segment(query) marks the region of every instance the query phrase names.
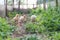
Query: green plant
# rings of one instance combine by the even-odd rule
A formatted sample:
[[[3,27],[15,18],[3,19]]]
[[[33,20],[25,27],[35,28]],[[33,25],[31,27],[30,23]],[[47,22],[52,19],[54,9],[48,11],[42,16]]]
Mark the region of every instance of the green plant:
[[[42,33],[46,32],[46,27],[42,26],[39,26],[37,29],[38,33]]]
[[[9,12],[8,15],[11,19],[12,18],[18,13],[14,12]]]
[[[15,27],[8,24],[5,18],[1,18],[0,16],[0,36],[3,38],[7,38],[7,36],[11,35],[14,30]]]
[[[60,12],[58,7],[58,10],[55,9],[57,8],[49,8],[45,11],[43,10],[39,15],[38,13],[37,21],[40,22],[39,24],[47,28],[48,31],[59,31],[60,29],[60,24],[59,26],[60,22],[59,19],[60,21]]]
[[[34,9],[30,10],[30,12],[31,14],[30,15],[34,14],[34,15],[37,15],[36,21],[37,20],[37,23],[34,26],[33,23],[30,23],[31,22],[27,23],[27,26],[26,27],[29,28],[29,30],[27,29],[28,32],[29,32],[33,30],[30,30],[30,29],[32,29],[36,31],[37,30],[38,32],[44,32],[45,31],[45,32],[48,32],[49,31],[49,32],[60,31],[60,7],[56,8],[55,7],[53,8],[53,7],[50,7],[48,9],[45,10],[43,10],[39,8]],[[36,28],[34,28],[36,26]],[[57,10],[56,10],[57,9]],[[30,24],[29,23],[30,23]],[[32,25],[32,26],[31,25]],[[38,30],[37,29],[38,29]],[[29,30],[30,30],[30,31]]]
[[[60,26],[59,27],[60,21],[59,23],[60,17],[59,19],[60,13],[57,13],[59,12],[54,9],[56,8],[52,9],[51,9],[44,13],[46,14],[43,14],[43,20],[44,20],[43,24],[46,28],[47,26],[48,31],[54,31],[58,30]]]
[[[55,33],[51,35],[50,38],[54,40],[60,40],[60,32],[53,32]]]
[[[46,27],[37,22],[35,23],[29,22],[31,23],[26,24],[26,32],[29,33],[38,33],[36,32],[40,33],[44,33],[46,31]]]
[[[40,8],[33,9],[29,11],[30,14],[28,15],[37,15],[41,14],[44,10],[39,7]]]
[[[36,35],[28,35],[30,36],[25,36],[22,38],[19,39],[23,40],[39,40]]]
[[[14,16],[17,14],[23,14],[21,13],[23,12],[14,10],[13,12],[8,12],[9,19],[10,18],[16,17]]]
[[[27,24],[26,25],[26,32],[30,33],[28,32],[32,33],[35,33],[36,31],[37,25],[31,22]]]

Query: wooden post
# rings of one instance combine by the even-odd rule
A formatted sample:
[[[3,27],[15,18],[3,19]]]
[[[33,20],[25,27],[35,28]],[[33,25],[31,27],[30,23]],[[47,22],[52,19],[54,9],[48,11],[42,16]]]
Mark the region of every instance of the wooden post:
[[[43,7],[45,11],[46,9],[46,0],[43,0]]]
[[[58,0],[56,0],[56,7],[58,7]]]
[[[56,0],[56,12],[58,9],[58,0]]]
[[[18,2],[18,10],[20,10],[20,0]]]
[[[18,2],[18,14],[20,10],[20,0]]]
[[[33,7],[34,9],[34,5],[33,3]]]
[[[7,11],[7,0],[4,0],[5,6],[5,10],[6,16],[8,16]]]
[[[13,1],[13,6],[12,4],[13,8],[13,12],[14,10],[14,0]]]
[[[28,8],[28,0],[27,1],[27,10]]]

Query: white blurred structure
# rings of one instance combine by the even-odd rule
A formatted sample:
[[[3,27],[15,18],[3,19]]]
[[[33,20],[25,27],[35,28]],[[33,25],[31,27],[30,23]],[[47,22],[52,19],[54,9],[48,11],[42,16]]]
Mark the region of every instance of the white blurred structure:
[[[38,17],[36,15],[32,15],[31,17],[31,21],[34,22],[36,21],[36,17]]]
[[[25,0],[21,0],[23,3],[24,4],[20,4],[20,9],[28,9],[29,8],[30,9],[38,7],[38,6],[42,8],[43,10],[43,3],[42,3],[38,5],[37,4],[37,0],[27,0],[29,1]],[[5,16],[5,11],[4,0],[0,0],[0,16],[3,16],[1,15]],[[50,3],[50,6],[54,7],[56,5],[55,1],[50,1],[52,2],[46,2],[46,7],[47,9]],[[16,0],[14,0],[14,8],[18,8],[18,4]],[[13,5],[11,6],[7,6],[8,11],[9,10],[13,10]],[[60,0],[58,0],[59,5],[60,7]]]
[[[20,9],[23,9],[21,8],[25,9],[30,8],[31,10],[34,6],[35,9],[37,6],[37,0],[27,0],[29,1],[25,0],[21,0],[22,4],[20,4]],[[50,1],[52,2],[48,2],[46,4],[46,9],[48,7],[49,3],[50,3],[51,6],[55,6],[55,1]],[[18,8],[18,2],[15,0],[14,1],[14,8]],[[13,6],[7,6],[7,8],[8,10],[12,10],[13,8]],[[2,4],[4,4],[4,0],[2,0],[1,2],[0,0],[0,4],[4,5]],[[42,8],[43,8],[43,3],[38,5],[39,6]]]
[[[5,11],[5,6],[4,5],[0,5],[0,15],[1,17],[5,17],[6,16]]]

